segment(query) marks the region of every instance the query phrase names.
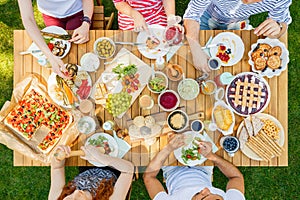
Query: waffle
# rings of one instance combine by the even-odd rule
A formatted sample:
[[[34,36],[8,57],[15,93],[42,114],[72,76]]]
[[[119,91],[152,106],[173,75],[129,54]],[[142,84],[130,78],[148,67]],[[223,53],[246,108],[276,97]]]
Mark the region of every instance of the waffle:
[[[266,82],[262,79],[251,73],[246,73],[237,76],[230,84],[227,89],[227,100],[229,105],[233,108],[236,113],[244,116],[257,113],[262,111],[266,107],[268,102],[268,98],[270,97],[268,87]]]

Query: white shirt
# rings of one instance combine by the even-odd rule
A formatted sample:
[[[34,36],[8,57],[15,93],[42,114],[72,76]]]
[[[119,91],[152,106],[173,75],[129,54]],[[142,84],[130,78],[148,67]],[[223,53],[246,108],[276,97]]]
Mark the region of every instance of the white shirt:
[[[82,1],[83,0],[37,0],[38,10],[44,14],[57,18],[63,18],[68,17],[77,13],[82,10],[83,10]]]
[[[211,193],[220,195],[226,200],[245,200],[244,195],[239,191],[235,189],[230,189],[225,192],[223,190],[213,187],[210,178],[211,174],[206,174],[205,170],[201,170],[201,167],[195,167],[191,168],[183,167],[178,167],[177,169],[172,171],[168,176],[166,181],[166,185],[169,193],[164,192],[160,192],[155,196],[154,200],[190,200],[196,193],[202,191],[206,186],[210,191]]]

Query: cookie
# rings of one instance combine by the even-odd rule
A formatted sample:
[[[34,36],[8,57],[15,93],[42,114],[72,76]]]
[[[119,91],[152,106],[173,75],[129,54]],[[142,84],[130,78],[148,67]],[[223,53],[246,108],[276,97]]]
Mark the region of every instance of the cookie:
[[[282,52],[282,51],[281,47],[277,46],[273,47],[269,50],[268,55],[269,56],[276,55],[277,56],[281,56]]]
[[[276,55],[273,55],[269,57],[267,61],[267,64],[269,68],[274,69],[278,69],[280,67],[281,63],[281,61],[280,56]]]
[[[257,49],[261,49],[263,52],[265,57],[269,56],[268,55],[268,51],[272,48],[271,47],[269,44],[263,43],[261,44],[259,44],[259,48]]]
[[[260,57],[263,57],[264,55],[263,51],[261,49],[257,49],[257,50],[252,52],[251,57],[252,61],[254,61],[254,63],[256,59]]]
[[[267,61],[262,57],[260,57],[256,59],[254,63],[254,66],[256,70],[262,70],[266,67]]]

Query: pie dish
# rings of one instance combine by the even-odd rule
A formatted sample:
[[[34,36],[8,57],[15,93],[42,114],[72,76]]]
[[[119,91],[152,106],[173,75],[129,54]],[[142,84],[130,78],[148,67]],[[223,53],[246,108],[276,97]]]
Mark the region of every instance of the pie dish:
[[[289,62],[289,53],[287,49],[284,44],[277,39],[273,39],[267,38],[265,39],[259,39],[256,43],[251,45],[251,49],[248,53],[249,59],[248,63],[250,64],[253,72],[255,72],[259,73],[263,76],[268,76],[266,77],[271,78],[274,76],[278,76],[280,75],[282,71],[286,70]]]
[[[271,95],[269,86],[265,79],[254,73],[248,72],[244,72],[246,73],[241,73],[236,76],[226,88],[226,99],[227,103],[233,110],[237,114],[242,116],[246,116],[257,113],[261,112],[267,107],[270,100]]]
[[[4,123],[18,135],[25,139],[26,141],[35,140],[39,137],[38,132],[41,127],[45,128],[50,131],[47,132],[45,137],[40,139],[42,140],[37,147],[40,151],[44,153],[48,153],[57,143],[60,139],[64,131],[72,122],[72,115],[52,103],[40,93],[33,89],[31,89],[26,95],[20,100],[18,104],[8,115],[5,119]]]

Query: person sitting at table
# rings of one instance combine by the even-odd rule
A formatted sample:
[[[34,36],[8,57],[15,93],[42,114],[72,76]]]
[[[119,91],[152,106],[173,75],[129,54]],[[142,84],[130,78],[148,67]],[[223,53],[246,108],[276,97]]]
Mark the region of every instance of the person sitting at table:
[[[261,37],[261,35],[272,38],[278,38],[286,32],[288,25],[292,21],[289,10],[292,0],[284,0],[280,1],[276,0],[213,0],[192,0],[190,1],[183,17],[186,35],[190,45],[193,58],[193,62],[196,69],[201,70],[206,73],[210,72],[207,63],[208,57],[201,49],[199,42],[199,30],[222,29],[220,30],[233,29],[242,29],[250,27],[248,18],[252,15],[265,12],[268,12],[268,18],[257,27],[254,30],[254,34]]]
[[[212,144],[209,142],[200,142],[199,146],[201,150],[201,154],[209,160],[212,161],[229,180],[226,188],[226,192],[212,186],[211,179],[213,167],[207,166],[197,166],[193,167],[185,166],[162,166],[165,161],[171,152],[184,145],[184,136],[181,134],[176,134],[170,141],[152,160],[147,167],[143,177],[146,188],[151,199],[158,200],[166,200],[170,199],[175,200],[185,200],[189,199],[194,200],[216,199],[223,200],[244,200],[244,178],[240,171],[232,164],[212,152]],[[163,171],[163,175],[166,181],[167,193],[161,183],[156,177],[161,167]]]
[[[108,156],[99,152],[96,147],[92,146],[81,147],[85,154],[86,155],[81,157],[89,161],[97,162],[110,167],[108,168],[92,168],[85,171],[76,176],[76,177],[65,186],[65,168],[64,170],[65,159],[60,161],[53,157],[51,163],[51,182],[50,191],[48,197],[49,200],[66,200],[71,199],[104,200],[118,200],[125,199],[132,182],[134,166],[131,162],[118,158]],[[60,146],[56,149],[65,152],[67,157],[71,151],[69,146]]]
[[[167,26],[167,21],[171,22],[175,20],[175,0],[148,0],[144,1],[126,0],[113,0],[115,6],[118,11],[118,21],[119,29],[124,30],[133,30],[139,32],[139,31],[148,30],[148,25],[155,24],[161,25],[163,26]]]
[[[46,26],[58,26],[64,29],[69,30],[74,30],[70,42],[73,42],[77,44],[86,43],[89,39],[89,30],[91,22],[91,18],[93,14],[93,10],[94,4],[93,0],[63,0],[59,1],[53,0],[37,0],[38,9],[40,10],[43,16],[44,22]],[[52,67],[53,71],[62,77],[67,78],[62,71],[65,71],[65,67],[63,61],[58,57],[54,56],[48,47],[40,33],[40,31],[36,23],[34,16],[33,8],[31,0],[18,0],[21,15],[24,27],[31,38],[48,59]]]

